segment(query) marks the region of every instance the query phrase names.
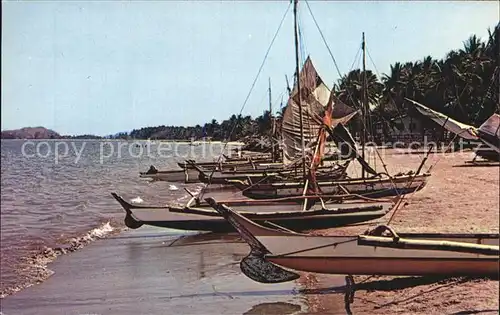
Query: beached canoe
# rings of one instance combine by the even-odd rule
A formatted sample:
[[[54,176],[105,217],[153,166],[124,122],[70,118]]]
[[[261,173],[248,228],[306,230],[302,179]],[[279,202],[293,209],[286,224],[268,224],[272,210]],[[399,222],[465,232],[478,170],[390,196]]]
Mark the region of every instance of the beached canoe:
[[[186,183],[200,183],[199,176],[199,172],[194,169],[188,169],[170,170],[162,171],[158,170],[152,166],[147,172],[140,172],[140,178],[150,179],[156,181],[163,181],[181,183],[181,182]]]
[[[318,181],[317,184],[322,194],[329,195],[343,193],[361,195],[372,198],[393,196],[410,193],[421,189],[425,186],[430,173],[416,175],[408,175],[394,176],[390,178],[343,179],[331,181]],[[303,195],[304,191],[304,182],[298,182],[259,183],[253,183],[249,181],[233,180],[229,180],[228,183],[232,184],[241,190],[244,196],[255,199],[267,199],[297,196]]]
[[[395,204],[390,201],[366,202],[354,202],[342,204],[328,204],[324,206],[318,202],[309,206],[305,212],[302,205],[296,202],[282,203],[284,201],[263,203],[251,205],[250,201],[235,201],[233,206],[240,210],[245,217],[268,226],[278,225],[287,229],[298,231],[329,228],[348,225],[380,218],[389,212]],[[157,206],[135,205],[129,203],[113,192],[113,197],[117,200],[126,212],[125,224],[131,228],[138,228],[144,224],[161,227],[183,230],[223,232],[234,231],[233,227],[219,214],[207,204],[196,206]]]
[[[259,159],[255,161],[251,160],[223,161],[217,162],[197,162],[193,160],[188,160],[185,162],[179,162],[178,165],[182,170],[186,168],[191,169],[193,164],[197,165],[197,166],[212,170],[214,169],[223,170],[235,170],[254,169],[259,168],[264,169],[269,168],[275,165],[278,167],[282,167],[284,163],[274,163],[269,159]],[[260,164],[264,164],[266,166],[260,166]]]
[[[207,199],[235,228],[251,248],[251,252],[240,264],[242,271],[253,280],[264,283],[276,283],[297,279],[299,275],[280,267],[301,271],[329,274],[370,275],[395,275],[474,276],[499,276],[499,234],[467,234],[411,233],[397,234],[390,228],[382,226],[365,235],[341,236],[313,236],[264,227],[246,218],[223,204],[218,204],[214,199]],[[381,232],[391,232],[388,237]]]
[[[287,169],[289,168],[266,170],[255,170],[248,172],[236,171],[208,172],[196,166],[195,167],[199,172],[199,180],[204,183],[229,184],[228,181],[232,181],[237,180],[242,181],[249,180],[252,182],[267,183],[286,180],[289,181],[298,180],[302,178],[302,170],[297,168]],[[319,180],[329,180],[340,179],[344,177],[348,162],[341,165],[335,165],[328,167],[320,167],[316,173],[316,178]]]

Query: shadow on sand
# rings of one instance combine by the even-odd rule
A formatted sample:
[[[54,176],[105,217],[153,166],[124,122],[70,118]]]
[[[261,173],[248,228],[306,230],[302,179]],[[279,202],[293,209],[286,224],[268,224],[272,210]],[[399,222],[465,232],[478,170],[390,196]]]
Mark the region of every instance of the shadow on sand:
[[[478,310],[462,311],[454,313],[449,314],[451,315],[461,315],[478,314],[489,313],[498,314],[498,309],[486,309],[484,310]]]
[[[354,295],[356,291],[364,290],[367,291],[394,291],[426,285],[437,284],[441,284],[406,298],[375,306],[377,310],[392,305],[410,301],[424,294],[444,289],[467,282],[477,280],[498,280],[498,278],[486,278],[462,277],[458,278],[442,277],[411,277],[401,277],[390,279],[367,281],[374,277],[368,277],[362,282],[355,284],[348,282],[346,285],[334,287],[312,289],[290,290],[270,290],[248,291],[236,291],[224,292],[216,290],[214,286],[214,292],[165,297],[168,299],[198,298],[210,296],[223,296],[230,299],[247,296],[263,296],[306,295],[345,294],[345,308],[346,314],[352,314],[350,307],[354,300]],[[296,313],[302,309],[299,305],[281,302],[274,302],[272,303],[263,303],[255,306],[244,314],[289,314]],[[455,313],[453,315],[466,314],[478,314],[492,312],[498,310],[474,310]],[[371,301],[361,299],[365,303],[374,303]]]
[[[346,276],[346,285],[342,286],[327,288],[310,289],[300,290],[299,293],[304,295],[313,294],[320,294],[343,293],[344,297],[345,308],[346,314],[351,315],[352,313],[350,306],[354,301],[355,292],[360,290],[371,291],[394,291],[426,285],[437,284],[441,286],[436,286],[409,297],[401,300],[397,300],[384,304],[374,306],[377,310],[392,305],[410,301],[424,294],[454,286],[463,283],[476,280],[498,280],[498,277],[494,278],[461,277],[457,278],[429,276],[417,277],[401,277],[390,279],[367,281],[374,277],[371,276],[359,283],[354,283]],[[462,312],[454,314],[477,314],[493,311],[491,310],[476,310],[472,311]],[[372,302],[362,298],[363,303],[374,303]]]
[[[281,314],[285,315],[297,313],[302,309],[300,305],[293,304],[284,302],[275,302],[273,303],[264,303],[254,306],[249,310],[242,314],[245,315],[254,315],[275,314]]]
[[[168,246],[171,247],[189,246],[198,245],[216,244],[225,243],[245,243],[238,234],[234,233],[215,233],[209,232],[207,233],[203,233],[188,235],[182,235],[171,242]]]
[[[477,162],[475,163],[466,163],[458,165],[454,165],[453,167],[455,168],[457,167],[461,168],[466,167],[464,168],[475,167],[499,167],[500,165],[500,163],[498,162]]]

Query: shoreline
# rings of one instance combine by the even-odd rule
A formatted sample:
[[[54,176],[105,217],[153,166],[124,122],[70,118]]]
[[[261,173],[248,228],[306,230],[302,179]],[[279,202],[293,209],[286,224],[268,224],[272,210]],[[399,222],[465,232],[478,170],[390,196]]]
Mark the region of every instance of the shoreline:
[[[343,276],[301,273],[302,277],[297,282],[274,286],[257,284],[243,276],[239,269],[239,260],[248,253],[248,246],[240,242],[223,244],[216,240],[208,241],[201,236],[164,229],[144,227],[137,230],[124,230],[78,248],[48,263],[47,268],[55,272],[44,281],[3,298],[1,303],[14,313],[22,309],[23,314],[93,313],[98,314],[110,313],[133,314],[144,312],[139,306],[143,307],[148,313],[163,314],[172,304],[178,313],[195,313],[206,314],[200,305],[192,304],[200,298],[214,314],[220,311],[220,303],[229,303],[229,313],[253,312],[262,308],[271,309],[278,313],[344,313]],[[484,167],[463,167],[470,154],[456,154],[447,159],[430,155],[428,165],[439,162],[434,169],[427,185],[423,190],[408,196],[406,205],[401,208],[392,225],[398,232],[447,232],[451,233],[498,232],[499,181],[498,168]],[[370,277],[356,293],[351,309],[357,314],[404,314],[410,311],[419,314],[461,312],[465,311],[490,313],[494,309],[498,314],[498,280],[430,279],[423,277]],[[403,160],[399,154],[385,155],[391,173],[415,168],[422,161],[418,155],[408,155]],[[366,226],[353,226],[313,232],[313,234],[357,234],[366,230]],[[367,280],[366,276],[354,277],[357,283]],[[149,309],[151,302],[159,305]],[[237,305],[242,299],[247,302]]]
[[[69,254],[82,249],[96,241],[115,235],[127,230],[128,228],[121,226],[112,226],[110,220],[85,233],[83,233],[79,236],[73,237],[64,242],[60,246],[52,247],[44,246],[28,257],[22,257],[21,262],[17,267],[16,273],[22,270],[26,273],[22,274],[23,281],[7,286],[0,291],[0,300],[22,291],[34,285],[40,284],[50,278],[55,272],[48,267],[53,263],[61,256]]]
[[[245,277],[239,270],[239,260],[248,253],[248,247],[239,240],[227,241],[215,239],[207,241],[200,235],[186,235],[172,234],[172,230],[150,227],[144,227],[137,230],[127,230],[113,236],[93,242],[81,250],[75,251],[68,255],[62,255],[48,266],[55,272],[46,281],[32,286],[2,299],[2,311],[6,314],[66,314],[70,313],[87,314],[137,314],[141,313],[156,314],[174,313],[205,314],[220,314],[222,302],[226,314],[251,313],[259,310],[269,313],[289,314],[308,311],[296,283],[264,286]]]
[[[61,138],[33,139],[22,139],[20,138],[16,139],[4,138],[0,141],[46,141],[50,142],[65,141],[92,141],[101,142],[105,141],[110,142],[151,142],[149,143],[161,142],[187,144],[195,143],[196,144],[221,144],[240,145],[244,145],[245,143],[241,141],[227,141],[216,140],[210,141],[198,140],[192,141],[184,139],[175,140],[171,139],[159,139],[155,140],[151,139],[119,139],[97,138]]]

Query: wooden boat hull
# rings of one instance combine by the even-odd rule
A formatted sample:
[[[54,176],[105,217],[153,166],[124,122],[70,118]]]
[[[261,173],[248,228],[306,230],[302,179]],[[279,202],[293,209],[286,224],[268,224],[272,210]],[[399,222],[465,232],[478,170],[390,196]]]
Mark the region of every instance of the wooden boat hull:
[[[205,169],[209,171],[215,170],[223,172],[227,172],[266,171],[281,171],[289,167],[281,162],[272,162],[271,160],[265,161],[251,161],[233,161],[217,163],[215,162],[201,162],[189,161],[195,164],[195,165],[186,162],[177,164],[182,169],[194,169],[196,166]]]
[[[476,155],[482,158],[487,161],[496,162],[500,162],[500,153],[494,149],[485,145],[481,146],[475,150]]]
[[[389,179],[342,180],[329,182],[318,182],[322,194],[329,195],[341,193],[346,191],[351,194],[361,195],[372,198],[376,198],[393,196],[410,193],[422,189],[426,184],[427,178],[430,174],[422,174],[414,177],[405,175]],[[243,191],[244,196],[255,199],[267,199],[299,196],[303,194],[304,188],[302,183],[257,184],[252,186],[234,181],[229,183],[231,183]]]
[[[199,177],[199,173],[195,170],[188,169],[186,170],[179,170],[159,171],[155,173],[151,173],[141,172],[139,177],[146,179],[150,179],[156,181],[163,181],[181,183],[200,183]]]
[[[302,176],[295,170],[269,170],[265,171],[261,170],[256,170],[247,173],[237,172],[232,173],[228,172],[213,172],[211,179],[209,173],[201,172],[199,174],[199,180],[204,183],[223,184],[228,184],[228,181],[235,180],[243,181],[249,179],[253,182],[272,182],[276,178],[286,178],[292,180]],[[324,180],[341,179],[345,174],[345,167],[339,167],[335,169],[329,168],[327,172],[326,168],[319,173],[315,176],[319,180]]]
[[[319,215],[306,217],[286,218],[273,218],[254,220],[266,226],[272,226],[264,221],[267,221],[293,231],[301,231],[323,229],[339,227],[357,223],[376,219],[385,215],[385,213],[380,211],[374,211],[357,214],[351,214],[339,216],[333,215]],[[134,217],[136,221],[146,225],[179,230],[192,231],[209,231],[219,233],[235,232],[235,230],[228,222],[221,217],[212,218],[199,215],[180,214],[173,217],[171,212],[168,216],[164,215],[161,219],[138,219],[145,217],[144,213],[134,211]]]
[[[231,223],[242,237],[251,246],[251,252],[241,263],[241,270],[251,278],[262,283],[275,283],[296,279],[298,275],[279,267],[302,271],[329,274],[389,275],[428,275],[451,276],[498,276],[500,263],[499,248],[500,234],[464,234],[408,233],[396,234],[391,230],[392,236],[314,236],[272,229],[261,226],[229,208],[216,202],[212,199],[207,199],[209,203]]]
[[[274,163],[269,159],[265,159],[261,160],[258,160],[250,162],[249,160],[235,161],[230,161],[218,163],[216,162],[194,162],[197,166],[211,170],[216,169],[231,170],[235,170],[254,169],[259,166],[260,163],[268,163],[271,165],[276,164],[277,167],[281,167],[284,165],[281,163]],[[183,169],[191,169],[195,167],[187,163],[178,163],[178,166]],[[268,166],[262,167],[263,169],[268,168]]]
[[[279,257],[269,256],[265,259],[280,266],[292,269],[302,271],[326,274],[380,275],[403,276],[415,276],[424,275],[441,276],[445,275],[450,276],[498,276],[499,272],[499,261],[498,257],[478,259],[474,257],[468,258],[450,257],[452,258],[416,257],[357,257],[353,258],[343,257]],[[435,254],[428,252],[422,252],[422,255],[431,254]]]
[[[256,165],[262,168],[243,170],[239,169],[235,170],[226,170],[218,171],[222,174],[260,174],[264,172],[289,172],[297,176],[302,176],[302,167],[298,166],[286,166],[281,163],[276,164],[274,163],[269,164],[260,164]],[[333,164],[325,166],[318,167],[317,170],[319,172],[327,172],[336,170],[340,168],[346,169],[348,165],[348,162],[344,162],[343,164]]]
[[[296,270],[319,273],[334,274],[383,275],[432,275],[467,276],[489,276],[498,275],[500,261],[498,256],[479,255],[474,253],[463,253],[439,250],[406,249],[359,245],[356,237],[341,237],[337,236],[325,237],[316,237],[306,236],[308,241],[304,241],[304,236],[286,236],[287,243],[294,243],[298,246],[285,248],[276,246],[276,237],[257,237],[257,239],[273,253],[265,257],[265,259],[280,266]],[[437,240],[456,241],[474,244],[499,245],[499,235],[475,235],[403,234],[399,236],[415,240]],[[328,244],[339,244],[334,247],[330,246],[320,247]],[[288,255],[281,254],[287,252],[293,253]]]
[[[245,217],[265,225],[271,226],[267,222],[281,226],[287,229],[299,231],[337,227],[362,222],[379,218],[383,216],[391,210],[393,205],[391,202],[380,202],[376,203],[353,203],[342,206],[334,210],[323,210],[319,208],[303,211],[299,205],[294,204],[295,208],[291,211],[274,211],[287,205],[272,204],[268,210],[265,205],[259,205],[261,212],[244,212]],[[125,221],[126,225],[131,228],[137,228],[144,224],[154,226],[181,230],[227,232],[235,231],[231,224],[215,211],[204,208],[197,208],[179,209],[171,211],[174,207],[162,207],[138,206],[128,203],[117,195],[112,195],[122,206],[127,214]],[[241,205],[242,208],[249,209],[248,205]]]
[[[237,156],[232,157],[232,156],[223,155],[225,160],[226,161],[230,162],[235,161],[237,162],[242,161],[249,161],[247,160],[251,159],[254,161],[268,161],[272,160],[272,157],[270,153],[265,154],[267,153],[247,152],[242,152],[241,156],[235,155]]]
[[[228,184],[228,180],[246,180],[250,178],[253,181],[260,181],[266,178],[277,176],[286,176],[292,172],[269,172],[261,171],[259,172],[243,173],[227,174],[219,172],[214,172],[210,179],[210,173],[212,172],[206,173],[199,173],[199,181],[204,183],[219,184]]]

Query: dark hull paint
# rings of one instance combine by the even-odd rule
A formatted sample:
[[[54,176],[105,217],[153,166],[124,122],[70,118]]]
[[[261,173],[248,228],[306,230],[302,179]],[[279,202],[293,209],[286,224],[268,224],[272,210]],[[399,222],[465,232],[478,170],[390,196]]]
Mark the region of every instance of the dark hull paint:
[[[397,189],[388,189],[364,191],[353,191],[349,193],[355,194],[370,198],[379,198],[396,196],[400,195],[409,194],[420,190],[425,186],[419,185],[419,186]],[[295,194],[286,195],[286,196],[274,194],[270,191],[269,194],[264,194],[259,192],[257,193],[253,193],[249,190],[243,191],[243,195],[249,198],[256,199],[263,199],[282,198],[298,196]]]
[[[269,222],[290,230],[299,231],[337,227],[377,219],[388,213],[394,205],[386,202],[372,205],[368,204],[340,206],[335,210],[326,210],[322,209],[312,210],[299,210],[276,212],[268,212],[264,210],[257,212],[240,213],[245,217],[266,226],[272,226]],[[118,201],[126,212],[125,223],[128,227],[135,229],[145,224],[154,226],[181,230],[227,232],[235,231],[231,224],[215,211],[201,208],[193,208],[188,211],[176,211],[168,210],[161,206],[146,206],[132,205],[116,194],[112,193],[113,197]],[[201,212],[194,215],[193,212]],[[258,207],[265,207],[264,204]]]
[[[500,160],[500,154],[494,150],[486,147],[481,147],[483,148],[478,148],[475,152],[477,155],[478,156],[486,160],[493,162],[499,162]]]
[[[269,170],[267,174],[261,171],[260,173],[234,174],[228,174],[220,173],[214,174],[209,181],[209,175],[201,173],[199,175],[198,180],[203,183],[220,184],[228,184],[227,180],[239,180],[243,181],[249,179],[255,182],[263,183],[272,182],[275,176],[288,177],[292,180],[297,180],[300,176],[296,175],[296,172],[292,171],[274,172],[270,171]],[[331,173],[325,174],[320,173],[316,175],[317,180],[334,180],[343,178],[345,174],[345,168],[332,170]],[[283,179],[279,179],[280,181]]]
[[[340,217],[333,215],[329,216],[323,215],[319,215],[313,218],[279,219],[256,220],[254,221],[264,226],[271,227],[273,226],[265,223],[267,221],[293,231],[302,231],[319,229],[334,228],[367,221],[379,218],[387,213],[383,211],[375,212],[361,214],[356,214]],[[236,231],[224,218],[215,218],[213,219],[185,220],[167,221],[140,221],[140,223],[153,226],[167,228],[182,230],[199,231],[210,231],[219,233],[234,232]]]

